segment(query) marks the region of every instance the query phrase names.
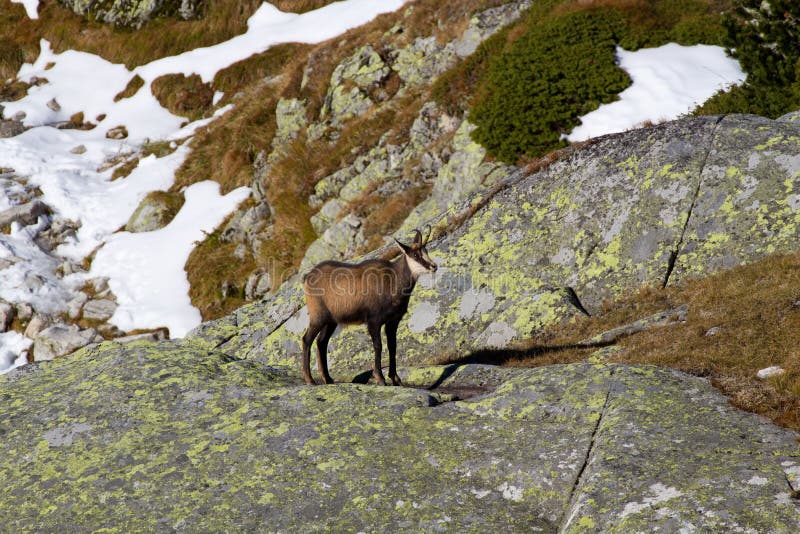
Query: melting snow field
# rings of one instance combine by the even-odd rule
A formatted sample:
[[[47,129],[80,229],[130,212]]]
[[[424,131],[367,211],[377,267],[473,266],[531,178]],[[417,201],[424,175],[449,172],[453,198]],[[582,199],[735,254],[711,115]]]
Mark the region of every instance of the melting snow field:
[[[189,124],[160,106],[149,90],[151,81],[168,73],[198,74],[207,82],[221,69],[281,42],[321,42],[369,21],[381,13],[397,10],[406,0],[344,0],[305,14],[284,13],[265,2],[249,20],[247,32],[224,43],[161,59],[131,70],[91,54],[75,51],[55,54],[47,41],[42,41],[39,59],[20,68],[19,79],[45,78],[47,83],[31,87],[27,96],[20,101],[4,103],[4,118],[21,117],[29,130],[15,137],[0,140],[0,167],[10,168],[42,192],[42,199],[59,217],[80,223],[77,234],[48,256],[32,240],[50,222],[46,216],[27,228],[14,223],[9,234],[0,234],[0,260],[11,265],[0,271],[0,299],[15,303],[30,303],[39,313],[62,313],[86,279],[106,276],[119,305],[110,322],[124,330],[168,326],[172,337],[181,337],[200,322],[200,314],[190,303],[184,264],[196,241],[212,230],[251,193],[244,187],[220,196],[217,183],[198,183],[185,190],[186,203],[170,225],[153,232],[137,233],[119,232],[147,192],[169,189],[189,150],[184,142],[169,156],[144,158],[127,178],[111,182],[113,168],[102,170],[105,162],[121,154],[135,152],[148,140],[184,141],[212,118]],[[584,124],[569,136],[570,141],[626,129],[644,121],[673,118],[701,102],[724,85],[745,79],[736,62],[726,57],[722,48],[669,46],[632,53],[619,50],[620,65],[630,72],[634,84],[616,101],[583,118]],[[0,372],[24,363],[31,341],[15,332],[0,334]],[[90,273],[56,276],[56,270],[64,260],[80,261],[96,250]],[[89,131],[57,129],[53,126],[79,112],[98,126]],[[114,98],[136,74],[146,82],[134,96],[114,102]],[[0,212],[14,205],[13,184],[9,181],[0,194]],[[106,138],[106,132],[123,124],[130,135],[121,141]],[[36,17],[38,0],[13,0],[23,3],[31,19]],[[33,275],[38,281],[38,290],[25,283]]]
[[[42,191],[42,199],[58,216],[81,223],[75,238],[55,249],[57,257],[79,261],[98,249],[89,274],[59,277],[54,273],[62,262],[43,252],[32,240],[49,222],[45,216],[27,229],[14,224],[9,235],[0,234],[0,259],[14,259],[12,266],[0,271],[0,299],[14,303],[29,302],[39,313],[62,313],[86,279],[106,275],[119,306],[110,322],[124,330],[168,326],[172,337],[181,337],[200,322],[200,314],[190,303],[184,264],[195,242],[212,230],[251,193],[244,187],[221,196],[215,183],[199,183],[185,190],[186,203],[170,225],[158,231],[135,234],[116,231],[125,224],[143,197],[150,191],[168,189],[188,152],[185,143],[165,158],[145,157],[127,178],[111,182],[112,169],[99,170],[108,159],[137,150],[147,140],[185,140],[210,119],[183,126],[185,120],[164,110],[150,92],[150,83],[160,75],[172,73],[198,73],[207,82],[221,69],[281,42],[321,42],[401,7],[406,0],[344,0],[305,14],[285,13],[265,2],[248,21],[248,32],[223,43],[158,60],[131,70],[91,54],[75,51],[54,53],[49,43],[43,40],[37,61],[23,66],[17,76],[23,81],[44,77],[48,83],[31,87],[27,96],[19,101],[2,103],[4,119],[24,115],[23,124],[32,128],[23,134],[0,141],[0,167],[9,168]],[[25,361],[18,355],[30,347],[30,341],[14,332],[0,334],[0,372]],[[97,127],[89,131],[56,129],[54,125],[81,111],[88,121],[96,122],[104,115]],[[114,102],[114,98],[137,73],[146,83],[133,97]],[[106,139],[106,132],[123,124],[130,135],[124,140]],[[8,190],[0,191],[0,210],[14,206]],[[38,0],[24,0],[28,16],[36,18]],[[26,282],[33,275],[42,284],[34,292]],[[54,98],[59,106],[47,106]]]

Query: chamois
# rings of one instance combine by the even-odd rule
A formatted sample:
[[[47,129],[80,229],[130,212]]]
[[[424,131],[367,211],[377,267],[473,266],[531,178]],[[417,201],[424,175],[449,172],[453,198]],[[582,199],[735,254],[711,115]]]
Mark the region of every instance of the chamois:
[[[410,246],[393,239],[402,252],[402,256],[394,262],[382,259],[373,259],[354,264],[326,260],[312,268],[303,278],[305,296],[309,317],[309,326],[302,339],[302,371],[304,380],[311,385],[315,384],[310,368],[310,347],[317,337],[318,367],[325,384],[333,384],[327,365],[327,348],[329,340],[338,325],[366,324],[374,349],[373,377],[378,384],[387,385],[381,370],[381,327],[385,324],[389,358],[389,377],[395,386],[402,385],[396,369],[396,335],[399,322],[407,311],[409,299],[419,276],[424,273],[437,271],[437,266],[429,257],[426,248],[432,230],[427,225],[424,239],[419,230],[414,230],[414,241]]]

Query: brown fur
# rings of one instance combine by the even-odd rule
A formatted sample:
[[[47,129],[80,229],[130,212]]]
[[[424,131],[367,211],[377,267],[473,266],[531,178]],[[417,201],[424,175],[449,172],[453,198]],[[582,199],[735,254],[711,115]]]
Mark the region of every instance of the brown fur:
[[[310,384],[315,384],[310,371],[310,345],[317,339],[319,369],[325,384],[333,383],[327,368],[327,343],[338,325],[366,324],[372,341],[375,354],[373,375],[377,383],[385,384],[380,364],[382,347],[380,331],[382,326],[386,325],[387,344],[389,352],[389,376],[394,385],[402,385],[396,371],[396,332],[400,321],[407,311],[410,296],[415,286],[420,266],[429,272],[436,271],[436,265],[429,260],[420,232],[416,232],[415,242],[409,246],[398,243],[403,252],[403,256],[393,262],[381,259],[368,260],[357,264],[328,261],[316,265],[304,278],[304,290],[309,316],[309,326],[303,337],[302,370],[305,381]],[[416,267],[417,275],[412,268],[412,264]]]

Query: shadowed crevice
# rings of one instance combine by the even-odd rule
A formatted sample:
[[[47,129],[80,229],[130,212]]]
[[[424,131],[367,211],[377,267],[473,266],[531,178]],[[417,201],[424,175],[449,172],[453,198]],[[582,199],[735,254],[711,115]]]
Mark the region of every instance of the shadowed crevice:
[[[595,447],[597,434],[605,415],[609,402],[614,384],[613,378],[618,367],[611,367],[608,379],[609,383],[605,398],[596,423],[592,431],[589,446],[585,454],[582,465],[579,470],[569,496],[569,501],[564,513],[559,532],[563,532],[571,520],[570,511],[573,510],[579,495],[579,488],[583,481],[584,472],[591,460]]]
[[[711,133],[707,149],[701,165],[695,190],[678,240],[674,249],[670,252],[670,256],[668,260],[667,269],[661,287],[662,289],[666,288],[668,284],[683,245],[686,233],[699,197],[703,182],[703,176],[710,154],[713,149],[715,140],[719,126],[725,116],[718,117],[715,122]]]

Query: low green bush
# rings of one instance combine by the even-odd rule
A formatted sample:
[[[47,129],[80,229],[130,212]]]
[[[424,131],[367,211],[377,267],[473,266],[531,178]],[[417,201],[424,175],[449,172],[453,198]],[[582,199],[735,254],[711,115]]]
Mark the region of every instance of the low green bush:
[[[433,96],[450,112],[454,107],[453,88],[461,84],[476,86],[468,119],[478,126],[472,136],[495,157],[511,164],[523,157],[539,157],[565,144],[561,137],[579,124],[579,117],[616,98],[630,83],[629,76],[616,65],[615,49],[618,45],[628,50],[658,46],[671,42],[683,44],[722,44],[724,34],[719,7],[726,0],[643,0],[592,2],[580,2],[573,0],[539,0],[516,26],[490,41],[457,69],[444,77],[434,89]]]
[[[726,15],[724,22],[727,33],[726,43],[733,56],[737,58],[748,75],[745,84],[717,94],[697,111],[701,114],[752,113],[774,118],[800,107],[800,4],[796,0],[736,0],[735,8]]]

